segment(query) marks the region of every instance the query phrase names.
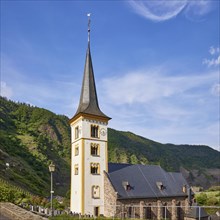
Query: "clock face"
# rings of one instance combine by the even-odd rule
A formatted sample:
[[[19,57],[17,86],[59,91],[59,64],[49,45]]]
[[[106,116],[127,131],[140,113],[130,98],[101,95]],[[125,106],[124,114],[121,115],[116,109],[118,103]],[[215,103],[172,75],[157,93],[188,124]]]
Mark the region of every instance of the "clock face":
[[[103,136],[105,136],[107,132],[106,131],[103,127],[100,131],[100,134]]]

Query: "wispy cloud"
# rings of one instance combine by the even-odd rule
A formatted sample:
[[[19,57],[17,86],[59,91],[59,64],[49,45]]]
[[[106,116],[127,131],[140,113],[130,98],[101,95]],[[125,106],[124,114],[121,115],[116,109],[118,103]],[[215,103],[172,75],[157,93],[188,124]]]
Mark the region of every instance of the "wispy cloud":
[[[156,21],[163,21],[168,20],[174,17],[180,13],[183,10],[187,3],[187,1],[139,1],[131,0],[133,1],[129,1],[130,5],[131,5],[135,12],[144,17],[151,20]]]
[[[203,60],[203,64],[207,65],[209,67],[215,67],[220,65],[220,51],[219,47],[216,47],[216,48],[212,46],[211,46],[209,50],[209,53],[211,57],[210,58],[206,58]]]
[[[186,16],[190,18],[195,16],[199,17],[204,15],[211,11],[211,3],[210,1],[200,0],[195,1],[187,0],[182,0],[180,1],[176,0],[170,1],[164,0],[156,1],[132,0],[128,2],[130,5],[136,13],[146,18],[147,19],[158,22],[165,21],[171,19],[175,17],[182,12],[184,12]]]
[[[218,58],[206,59],[206,57],[203,61],[203,64],[206,64],[208,67],[217,66],[220,64],[220,56],[216,57]]]
[[[217,121],[216,105],[218,97],[215,96],[219,93],[218,75],[218,71],[208,69],[207,73],[200,74],[189,73],[183,76],[172,74],[169,68],[164,67],[162,68],[158,67],[154,69],[146,70],[133,71],[115,76],[106,78],[100,81],[97,78],[97,88],[101,109],[108,115],[113,118],[110,122],[110,127],[120,130],[127,130],[160,142],[184,143],[193,144],[207,144],[212,143],[211,147],[217,147],[217,135],[215,130],[218,126]],[[42,79],[33,83],[30,78],[22,74],[12,66],[9,67],[4,67],[5,75],[6,80],[2,84],[4,88],[9,88],[13,89],[13,93],[7,93],[9,97],[16,101],[22,101],[51,110],[59,114],[65,114],[70,117],[74,114],[78,104],[81,83],[75,83],[71,81],[64,81],[57,79],[47,81]]]
[[[212,55],[219,54],[220,52],[220,48],[218,47],[214,48],[216,47],[211,46],[209,50],[209,53]]]
[[[165,143],[170,141],[174,143],[199,144],[207,144],[212,143],[212,147],[218,147],[218,136],[216,132],[218,113],[217,107],[219,98],[215,96],[219,93],[219,87],[218,80],[219,74],[217,70],[211,70],[204,73],[187,73],[183,76],[172,74],[169,68],[162,68],[151,70],[134,71],[118,76],[105,78],[100,84],[102,92],[102,98],[101,103],[111,108],[106,108],[109,115],[113,118],[109,126],[121,130],[135,131],[136,133],[154,140]]]
[[[162,98],[167,98],[179,96],[187,95],[190,91],[198,89],[200,87],[209,85],[211,88],[213,82],[217,79],[217,72],[213,72],[209,74],[197,75],[176,76],[170,75],[166,75],[164,70],[149,70],[145,71],[138,71],[126,74],[120,77],[106,78],[103,82],[103,86],[105,90],[106,95],[115,103],[120,105],[123,104],[127,104],[144,103],[148,102]]]

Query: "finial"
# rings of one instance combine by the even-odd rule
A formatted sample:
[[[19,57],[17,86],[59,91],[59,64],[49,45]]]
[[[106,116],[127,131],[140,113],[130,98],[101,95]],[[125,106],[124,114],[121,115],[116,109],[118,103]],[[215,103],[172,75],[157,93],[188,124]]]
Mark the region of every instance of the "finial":
[[[91,20],[90,19],[91,13],[89,13],[87,14],[88,18],[88,42],[90,42],[90,24]]]

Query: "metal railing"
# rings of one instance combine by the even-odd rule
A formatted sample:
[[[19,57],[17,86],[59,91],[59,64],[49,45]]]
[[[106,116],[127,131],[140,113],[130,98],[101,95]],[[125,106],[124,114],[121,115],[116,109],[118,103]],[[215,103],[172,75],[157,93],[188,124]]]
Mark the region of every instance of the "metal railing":
[[[104,207],[111,211],[111,214],[107,216],[111,219],[137,219],[160,220],[185,220],[190,219],[203,220],[220,219],[220,206],[205,206],[193,205],[189,206],[179,205],[143,205],[125,204],[127,205],[121,204],[123,205],[109,205]],[[76,215],[80,218],[87,218],[88,216]],[[94,216],[90,214],[89,217],[94,218]]]

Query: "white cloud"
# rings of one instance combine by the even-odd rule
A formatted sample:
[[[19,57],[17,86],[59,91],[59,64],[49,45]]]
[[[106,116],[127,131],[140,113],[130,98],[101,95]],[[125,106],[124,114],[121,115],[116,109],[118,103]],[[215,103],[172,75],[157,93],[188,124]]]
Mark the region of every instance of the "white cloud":
[[[220,51],[219,47],[215,47],[211,46],[209,50],[209,52],[211,56],[210,58],[205,58],[202,63],[208,66],[209,67],[216,67],[220,65],[220,54],[219,56]]]
[[[209,67],[215,66],[213,67],[220,65],[220,56],[216,57],[218,58],[207,59],[206,57],[203,61],[203,64],[207,65]]]
[[[7,82],[2,81],[1,84],[1,88],[0,92],[1,96],[6,97],[10,99],[12,97],[13,93],[12,88],[9,87],[6,83]]]
[[[220,50],[220,48],[218,47],[214,48],[216,47],[211,46],[209,50],[209,53],[212,55],[219,54]]]
[[[211,3],[210,1],[200,0],[195,1],[187,0],[182,0],[180,1],[176,0],[170,1],[164,0],[156,1],[132,0],[129,3],[135,12],[140,15],[146,18],[147,19],[158,22],[167,20],[171,19],[175,17],[179,14],[184,11],[186,16],[187,17],[191,18],[196,16],[199,17],[208,13],[211,9]]]
[[[218,85],[219,75],[218,70],[213,70],[202,73],[187,73],[183,76],[171,74],[167,74],[168,70],[164,67],[153,70],[143,71],[134,71],[120,76],[110,77],[105,79],[99,83],[99,87],[102,92],[101,97],[101,102],[104,106],[108,106],[104,112],[113,118],[110,122],[110,127],[120,130],[136,132],[135,133],[159,142],[165,143],[169,142],[177,144],[206,144],[214,148],[218,148],[218,137],[215,126],[219,116],[218,111],[218,98],[215,97],[219,92],[219,83]]]
[[[183,9],[186,6],[187,2],[186,0],[180,1],[139,1],[131,0],[133,1],[129,1],[130,5],[131,5],[135,12],[144,17],[151,20],[156,21],[163,21],[168,20],[174,17],[180,13]]]
[[[216,96],[220,96],[220,84],[216,84],[212,86],[214,87],[211,88],[211,93]]]
[[[212,10],[211,4],[212,2],[208,0],[198,0],[194,1],[188,0],[188,3],[186,8],[184,12],[185,12],[186,17],[193,19],[198,18],[201,16],[202,16],[208,13]]]
[[[106,96],[113,102],[119,105],[126,104],[145,103],[163,98],[167,98],[174,97],[181,95],[186,95],[189,90],[196,89],[197,87],[201,87],[208,84],[218,77],[217,71],[210,74],[196,75],[178,76],[166,75],[164,70],[156,70],[154,71],[139,71],[126,74],[120,77],[106,78],[103,82],[103,86],[105,89]]]

